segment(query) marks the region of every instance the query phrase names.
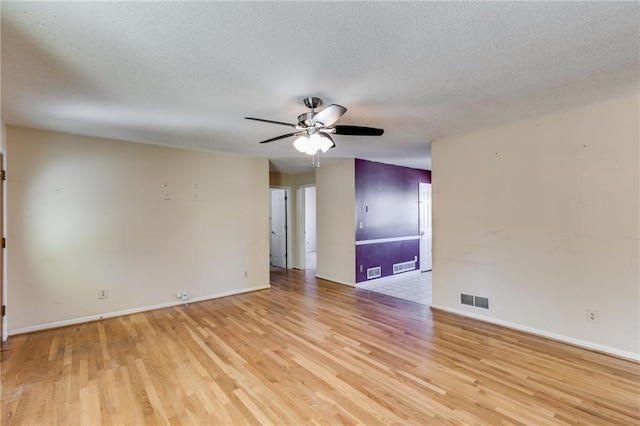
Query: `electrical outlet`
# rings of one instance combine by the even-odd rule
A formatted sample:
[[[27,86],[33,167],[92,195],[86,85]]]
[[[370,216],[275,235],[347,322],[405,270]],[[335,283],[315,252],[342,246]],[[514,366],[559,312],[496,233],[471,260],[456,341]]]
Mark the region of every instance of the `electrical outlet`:
[[[188,300],[188,292],[184,291],[182,291],[181,298],[184,301]]]
[[[593,323],[598,323],[599,321],[599,311],[595,310],[587,309],[587,321]]]
[[[108,294],[107,289],[99,289],[98,294],[98,298],[101,299],[106,299],[108,298]]]

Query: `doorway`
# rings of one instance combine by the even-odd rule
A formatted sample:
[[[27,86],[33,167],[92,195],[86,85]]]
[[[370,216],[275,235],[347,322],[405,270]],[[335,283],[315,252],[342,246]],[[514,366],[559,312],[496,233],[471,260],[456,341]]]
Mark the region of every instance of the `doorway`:
[[[299,188],[298,193],[298,263],[300,269],[316,269],[316,240],[317,236],[316,217],[316,185],[304,185]]]
[[[419,183],[419,210],[420,242],[420,268],[421,272],[432,271],[432,185],[425,183]]]
[[[290,236],[288,230],[289,229],[290,215],[289,197],[290,188],[284,188],[270,187],[270,214],[269,218],[270,226],[270,265],[275,267],[284,268],[289,268],[289,259]]]

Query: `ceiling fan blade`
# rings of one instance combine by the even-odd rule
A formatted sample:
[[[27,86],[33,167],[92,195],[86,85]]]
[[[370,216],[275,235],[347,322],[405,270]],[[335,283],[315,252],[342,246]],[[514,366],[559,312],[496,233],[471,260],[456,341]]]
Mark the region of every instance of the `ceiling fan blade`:
[[[318,113],[314,117],[314,121],[317,123],[321,123],[325,126],[330,126],[336,122],[347,110],[347,109],[342,106],[335,104],[331,104]]]
[[[276,121],[264,119],[257,118],[251,117],[245,117],[245,119],[263,122],[274,124],[283,125],[291,127],[296,128],[296,125],[294,124]]]
[[[342,125],[335,125],[335,134],[343,135],[364,136],[380,136],[384,133],[383,129],[367,127],[360,126]]]
[[[295,133],[291,133],[282,135],[269,139],[259,142],[260,144],[267,143],[275,141],[300,134],[300,132],[293,132]]]

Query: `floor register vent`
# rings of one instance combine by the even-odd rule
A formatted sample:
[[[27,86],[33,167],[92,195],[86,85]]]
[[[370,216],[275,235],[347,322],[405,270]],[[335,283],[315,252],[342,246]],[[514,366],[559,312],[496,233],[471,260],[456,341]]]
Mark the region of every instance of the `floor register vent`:
[[[393,265],[393,274],[395,274],[405,272],[411,270],[415,270],[416,268],[416,261],[407,261],[409,262],[405,262],[394,264]]]
[[[478,308],[489,309],[489,299],[485,297],[476,296],[465,294],[461,294],[461,304],[466,305],[478,307]]]
[[[381,277],[381,268],[379,265],[378,267],[368,268],[367,271],[367,279],[371,279]]]

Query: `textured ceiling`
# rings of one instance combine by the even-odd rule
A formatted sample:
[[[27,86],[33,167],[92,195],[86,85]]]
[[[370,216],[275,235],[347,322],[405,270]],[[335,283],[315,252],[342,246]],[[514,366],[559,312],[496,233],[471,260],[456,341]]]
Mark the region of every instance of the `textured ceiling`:
[[[430,169],[430,140],[555,112],[604,99],[640,87],[640,2],[422,2],[418,3],[374,2],[2,2],[1,57],[2,120],[8,124],[133,141],[271,158],[275,169],[293,173],[311,169],[310,158],[292,149],[293,138],[262,145],[256,142],[290,131],[287,127],[243,120],[244,115],[295,123],[297,115],[306,111],[301,98],[314,95],[349,108],[338,124],[352,124],[385,128],[384,137],[335,136],[337,146],[325,157],[356,157],[421,168]]]

